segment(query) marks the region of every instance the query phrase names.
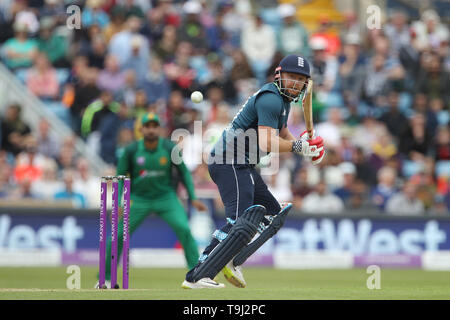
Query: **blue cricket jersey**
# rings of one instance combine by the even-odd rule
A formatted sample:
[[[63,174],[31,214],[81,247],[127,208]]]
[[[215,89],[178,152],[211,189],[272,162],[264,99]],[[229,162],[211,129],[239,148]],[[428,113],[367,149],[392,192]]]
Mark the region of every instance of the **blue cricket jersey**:
[[[277,86],[273,83],[267,83],[247,100],[231,122],[222,133],[222,139],[219,139],[211,151],[211,157],[215,158],[212,162],[218,163],[235,164],[244,164],[254,166],[259,162],[259,158],[267,154],[259,149],[258,140],[258,126],[267,126],[275,129],[280,130],[287,125],[287,121],[290,110],[290,102],[280,94]]]

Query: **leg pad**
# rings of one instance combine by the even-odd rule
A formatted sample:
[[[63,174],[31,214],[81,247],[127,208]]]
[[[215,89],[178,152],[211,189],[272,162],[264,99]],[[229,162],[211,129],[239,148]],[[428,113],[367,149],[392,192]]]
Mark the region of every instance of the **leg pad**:
[[[243,214],[239,217],[226,238],[216,246],[203,263],[201,263],[194,271],[193,276],[194,282],[206,277],[213,279],[234,256],[252,240],[257,231],[259,224],[266,213],[265,207],[258,205],[254,205],[245,210]]]
[[[281,210],[279,214],[274,217],[271,222],[260,235],[259,237],[249,244],[239,252],[233,260],[233,264],[236,266],[242,265],[248,258],[268,240],[274,236],[284,224],[286,217],[288,213],[292,207],[292,204],[289,204]]]

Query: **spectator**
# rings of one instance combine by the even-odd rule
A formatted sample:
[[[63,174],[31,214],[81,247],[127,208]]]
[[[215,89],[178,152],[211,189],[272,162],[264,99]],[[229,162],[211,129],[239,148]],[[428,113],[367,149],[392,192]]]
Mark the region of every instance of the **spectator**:
[[[397,215],[421,215],[425,213],[424,206],[422,202],[417,198],[417,190],[416,186],[412,183],[406,182],[403,187],[402,191],[394,195],[387,201],[386,206],[386,212],[390,214]]]
[[[378,182],[376,187],[372,190],[371,195],[372,203],[381,211],[385,211],[385,207],[387,202],[396,192],[396,184],[397,174],[396,170],[390,167],[385,166],[380,169],[377,174],[377,180]]]
[[[126,21],[125,28],[120,32],[115,34],[111,39],[109,43],[109,54],[116,56],[120,67],[127,61],[129,60],[132,55],[132,49],[131,42],[134,36],[139,36],[139,31],[141,27],[141,19],[135,16],[130,16]],[[150,56],[150,50],[148,40],[141,35],[142,42],[139,48],[139,55],[141,59],[148,61]]]
[[[181,91],[172,91],[170,95],[166,111],[166,117],[167,125],[170,135],[173,130],[180,128],[187,129],[190,121],[189,117],[186,112],[187,111]]]
[[[56,192],[61,189],[62,185],[61,181],[58,178],[58,167],[56,161],[50,158],[45,158],[42,165],[42,175],[38,179],[34,181],[31,187],[31,192],[37,196],[38,198],[48,200],[48,201],[53,200],[53,197]]]
[[[401,47],[408,46],[411,40],[410,36],[410,32],[408,22],[408,17],[406,13],[402,11],[396,10],[391,15],[388,23],[386,24],[385,29],[386,36],[387,36],[391,45],[391,56],[398,57]]]
[[[31,4],[27,3],[30,1],[16,1],[16,6],[13,11],[15,13],[14,20],[14,24],[21,24],[26,26],[28,31],[33,35],[38,31],[39,27],[39,22],[35,11]]]
[[[206,35],[206,31],[200,20],[200,14],[202,10],[201,4],[196,0],[188,0],[183,5],[183,11],[185,15],[184,21],[178,30],[178,34],[177,38],[181,41],[185,41],[190,43],[194,48],[202,53],[206,53],[207,48]]]
[[[155,43],[161,40],[163,34],[164,30],[167,26],[175,27],[169,23],[166,19],[165,8],[164,10],[165,4],[164,6],[161,1],[157,6],[148,11],[145,18],[141,32],[147,35],[151,43]],[[169,6],[171,1],[165,1]]]
[[[327,46],[326,53],[332,56],[336,56],[340,51],[341,44],[339,36],[332,30],[332,22],[327,14],[321,14],[318,20],[319,24],[318,30],[311,35],[311,39],[319,37],[324,39],[327,43],[326,48]]]
[[[213,16],[207,11],[203,10],[201,14],[201,22],[204,26],[210,51],[218,53],[223,51],[227,52],[232,49],[232,39],[230,34],[224,29],[223,24],[223,16],[220,12]],[[205,1],[202,6],[206,6]]]
[[[343,185],[336,189],[332,192],[339,197],[344,203],[346,207],[349,207],[354,192],[354,188],[356,180],[356,169],[355,165],[350,162],[343,162],[338,166],[343,175]]]
[[[142,87],[150,101],[155,101],[160,100],[165,102],[168,101],[170,90],[170,85],[169,81],[164,72],[163,67],[162,61],[160,58],[154,57],[151,62],[148,68],[142,83]]]
[[[25,179],[29,179],[32,183],[38,179],[42,176],[42,168],[44,164],[45,159],[44,155],[38,153],[37,146],[37,140],[31,135],[26,138],[25,143],[25,150],[17,155],[16,160],[14,171],[14,178],[19,184]]]
[[[103,33],[106,43],[109,43],[112,37],[116,34],[124,30],[125,26],[125,13],[122,11],[120,6],[116,6],[112,9],[111,14],[111,18],[109,24],[103,29]]]
[[[83,27],[88,28],[92,25],[96,24],[101,28],[106,27],[109,23],[109,17],[106,12],[103,11],[102,7],[102,0],[87,0],[84,8],[82,12],[82,21]]]
[[[327,54],[326,49],[327,42],[321,37],[315,37],[310,42],[310,46],[312,50],[312,64],[314,75],[314,82],[320,92],[328,92],[334,87],[338,69],[338,66],[336,58]]]
[[[11,178],[13,175],[13,166],[9,156],[11,155],[4,150],[0,150],[0,198],[4,198],[8,197],[12,188],[11,182]]]
[[[237,83],[240,80],[244,80],[255,77],[249,63],[243,51],[238,49],[231,51],[231,56],[233,60],[233,65],[230,71],[230,79],[233,83]]]
[[[39,37],[37,41],[37,46],[39,51],[44,53],[48,58],[50,62],[54,67],[61,68],[65,68],[69,66],[69,63],[66,58],[66,55],[68,51],[68,42],[66,38],[58,33],[54,28],[54,18],[50,17],[46,17],[41,20],[40,25]]]
[[[373,144],[380,139],[380,138],[387,130],[385,126],[374,118],[372,114],[368,113],[356,127],[353,132],[352,138],[352,142],[355,146],[363,148],[365,154],[371,154]]]
[[[293,197],[291,189],[289,185],[284,182],[291,180],[291,173],[289,169],[286,165],[283,156],[279,157],[272,157],[271,162],[275,161],[279,161],[279,169],[277,173],[268,176],[267,186],[270,192],[281,202],[291,202]]]
[[[77,171],[74,177],[73,189],[84,197],[86,201],[86,207],[91,208],[98,208],[100,204],[100,191],[98,187],[100,183],[100,177],[92,175],[88,161],[84,158],[78,158],[76,166]]]
[[[119,159],[120,157],[123,153],[126,147],[127,146],[133,142],[135,138],[134,135],[132,128],[126,127],[121,127],[119,130],[117,140],[116,159]],[[136,121],[140,121],[140,118],[136,120]]]
[[[448,72],[443,68],[442,61],[438,54],[430,53],[429,60],[424,71],[420,74],[416,85],[417,91],[426,95],[431,98],[443,98],[446,105],[450,104],[450,94],[448,89],[450,86],[450,76]]]
[[[38,129],[36,134],[37,144],[37,149],[40,154],[44,154],[48,157],[55,159],[59,152],[60,145],[59,136],[58,138],[50,133],[50,125],[48,121],[43,117],[39,122]]]
[[[63,1],[59,0],[45,0],[44,3],[43,7],[39,10],[39,16],[41,17],[41,21],[42,21],[46,18],[50,17],[56,20],[54,21],[58,24],[63,24],[66,22],[67,16],[66,10]]]
[[[437,134],[435,139],[436,143],[435,148],[435,160],[438,161],[446,161],[450,160],[450,130],[448,126],[440,126],[438,129]]]
[[[365,59],[360,50],[360,40],[358,35],[352,34],[348,34],[345,40],[345,43],[343,47],[341,56],[338,57],[339,67],[338,75],[340,80],[338,89],[341,93],[343,95],[344,101],[358,101],[360,98],[363,86],[364,71]]]
[[[223,98],[229,103],[235,103],[237,93],[234,84],[224,70],[223,65],[220,59],[216,56],[217,57],[211,58],[208,62],[208,68],[210,72],[210,76],[206,83],[206,90],[212,87],[220,87],[224,94]]]
[[[9,192],[7,184],[2,180],[0,180],[0,199],[3,199],[8,197],[9,196]]]
[[[428,48],[437,49],[442,42],[448,41],[449,33],[448,29],[445,25],[440,22],[440,17],[434,10],[430,9],[424,11],[421,16],[421,20],[413,22],[412,28],[417,38],[417,43],[419,50],[423,50]]]
[[[14,25],[15,37],[7,40],[2,47],[0,52],[3,59],[7,67],[11,69],[25,68],[31,66],[34,57],[37,52],[38,47],[36,41],[28,37],[28,28],[25,24],[15,23]]]
[[[339,149],[338,154],[342,160],[343,161],[352,161],[354,153],[356,152],[356,148],[351,141],[352,130],[347,127],[344,128],[346,129],[342,131],[341,136],[341,146]]]
[[[449,111],[445,109],[445,103],[443,99],[441,98],[433,98],[430,100],[429,107],[430,111],[433,113],[439,125],[448,125],[450,121],[450,115]]]
[[[364,78],[363,92],[363,100],[371,107],[379,107],[383,104],[379,102],[382,97],[382,93],[386,91],[388,82],[389,72],[385,64],[385,56],[378,54],[371,58],[369,66],[366,71]]]
[[[399,109],[399,93],[393,90],[391,90],[388,95],[388,106],[386,112],[381,116],[379,120],[384,123],[389,131],[394,137],[397,143],[399,138],[407,128],[407,119],[404,115]]]
[[[207,122],[206,130],[203,136],[203,143],[207,143],[207,150],[203,149],[209,156],[209,152],[217,141],[221,136],[223,131],[228,125],[230,122],[229,107],[223,104],[217,107],[216,117],[215,121],[211,122]]]
[[[174,59],[175,55],[177,40],[177,32],[175,26],[171,25],[167,25],[163,28],[161,39],[157,41],[154,47],[154,51],[157,56],[165,63],[166,63]]]
[[[146,92],[144,90],[140,89],[136,91],[134,102],[132,105],[126,107],[129,109],[128,112],[127,117],[133,121],[140,118],[145,114],[149,112],[148,110],[149,104]]]
[[[74,169],[76,165],[76,158],[77,158],[75,150],[74,140],[71,138],[66,138],[63,142],[57,159],[56,159],[58,166],[58,171],[63,171],[69,169]]]
[[[264,23],[262,19],[261,15],[256,15],[242,31],[241,40],[242,49],[246,56],[256,77],[262,86],[266,79],[266,74],[276,50],[276,36],[274,31],[271,26]]]
[[[81,79],[82,75],[86,73],[86,72],[89,67],[89,60],[87,56],[83,55],[79,55],[74,58],[73,63],[71,67],[70,72],[68,79],[67,78],[68,85],[74,85],[81,81]]]
[[[126,73],[120,70],[119,64],[118,60],[116,56],[110,54],[110,55],[106,56],[105,61],[105,69],[100,71],[97,80],[97,85],[100,90],[107,90],[115,93],[122,89],[123,85],[124,87]]]
[[[357,147],[354,154],[352,159],[354,164],[356,168],[356,176],[357,180],[360,180],[366,184],[371,187],[376,185],[377,181],[375,171],[367,160],[364,153],[363,148]]]
[[[137,81],[140,85],[144,81],[147,71],[149,63],[149,57],[141,55],[139,53],[143,44],[143,37],[139,35],[134,35],[131,39],[130,43],[131,47],[131,54],[128,60],[124,62],[123,67],[122,65],[122,70],[133,70],[137,77]]]
[[[408,158],[412,160],[416,160],[430,154],[432,143],[432,139],[430,133],[426,129],[425,118],[423,114],[417,113],[411,117],[407,130],[403,134],[400,138],[399,147],[399,151]]]
[[[56,71],[51,65],[47,57],[44,53],[38,53],[35,58],[35,63],[33,68],[29,69],[27,73],[27,77],[26,82],[27,88],[35,95],[40,98],[44,100],[55,100],[58,98],[60,89]]]
[[[224,1],[219,8],[219,15],[221,15],[221,25],[226,34],[228,34],[230,38],[230,44],[235,47],[240,47],[240,36],[246,22],[244,17],[248,16],[249,12],[245,12],[242,8],[237,2],[229,1]],[[246,4],[242,3],[240,4],[244,4],[244,9]]]
[[[416,198],[421,201],[425,209],[428,210],[432,208],[436,199],[436,195],[439,194],[435,180],[439,178],[439,176],[435,179],[434,170],[434,162],[432,158],[425,158],[425,160],[421,163],[420,168],[417,173],[413,174],[409,179],[409,182],[415,185],[416,189]]]
[[[97,130],[100,126],[101,120],[109,114],[114,113],[118,113],[120,106],[117,102],[113,100],[113,94],[109,91],[105,90],[102,91],[98,100],[96,100],[89,105],[83,115],[82,121],[81,132],[83,137],[87,137],[91,133]]]
[[[382,167],[388,160],[393,158],[397,156],[398,151],[396,145],[395,145],[391,136],[389,133],[385,132],[380,137],[372,146],[372,153],[370,161],[376,170]]]
[[[430,109],[428,97],[422,93],[416,93],[414,97],[413,104],[413,108],[414,112],[422,114],[424,116],[426,124],[426,129],[430,134],[431,137],[434,137],[435,133],[438,123],[437,115]]]
[[[194,69],[189,65],[189,60],[192,54],[193,49],[191,44],[187,42],[182,42],[178,44],[176,52],[176,56],[174,61],[164,66],[164,70],[170,83],[172,90],[181,91],[184,97],[188,97],[197,85],[195,82],[196,73]]]
[[[215,86],[210,86],[206,93],[206,100],[202,104],[203,116],[203,120],[209,123],[214,123],[217,119],[218,108],[222,107],[229,109],[228,104],[224,100],[224,92],[222,88],[218,85],[213,85]]]
[[[141,8],[141,7],[135,4],[135,0],[124,0],[122,5],[116,5],[113,10],[115,9],[123,12],[125,16],[125,18],[127,18],[131,16],[136,16],[140,18],[144,18],[144,13]]]
[[[10,201],[11,200],[18,200],[23,204],[22,200],[23,201],[29,199],[27,200],[32,200],[39,199],[39,196],[32,191],[32,178],[28,177],[24,177],[24,179],[20,180],[17,185],[17,187],[13,190],[9,196]]]
[[[294,204],[297,210],[301,210],[302,206],[303,200],[307,195],[313,191],[313,190],[308,182],[308,169],[305,165],[297,171],[295,175],[291,186]]]
[[[104,67],[105,61],[105,57],[107,54],[107,46],[105,41],[103,37],[101,36],[95,36],[91,41],[91,45],[89,49],[88,55],[89,65],[91,67],[99,69],[103,69]]]
[[[341,144],[341,135],[340,131],[343,124],[341,110],[337,108],[332,108],[328,110],[328,117],[327,121],[319,123],[316,128],[317,135],[319,135],[324,139],[324,143],[328,148],[332,148],[338,150]]]
[[[100,137],[99,144],[100,144],[98,153],[104,161],[115,166],[116,162],[116,156],[118,128],[120,128],[121,124],[121,120],[118,113],[114,113],[112,110],[108,113],[102,115],[99,121],[98,130]],[[100,113],[96,113],[93,120],[96,120],[96,116]]]
[[[333,194],[329,192],[326,184],[324,181],[320,181],[316,186],[314,191],[310,193],[303,199],[302,210],[304,213],[315,214],[333,214],[342,213],[344,209],[344,203],[340,198]]]
[[[82,208],[86,208],[86,201],[84,197],[81,193],[74,191],[74,185],[73,187],[75,177],[75,173],[70,170],[66,170],[63,174],[64,187],[62,190],[55,193],[54,198],[57,201],[70,201],[73,207],[78,209]]]
[[[7,109],[1,121],[1,147],[2,149],[12,153],[14,156],[21,152],[25,147],[25,138],[30,135],[31,131],[29,126],[21,119],[21,106],[17,104],[11,104]]]
[[[336,149],[330,149],[327,153],[327,158],[326,162],[322,162],[322,170],[321,174],[322,178],[327,185],[328,188],[333,191],[343,185],[343,173],[340,167],[339,167],[341,163],[342,159],[340,158],[339,154]]]
[[[296,12],[295,7],[291,4],[282,4],[277,7],[279,16],[284,20],[281,27],[277,34],[277,38],[278,48],[283,55],[294,54],[300,54],[306,57],[310,57],[310,50],[308,42],[308,33],[301,23],[298,22],[295,16]]]
[[[81,128],[82,116],[89,104],[99,97],[101,90],[96,86],[97,72],[94,68],[83,69],[85,71],[80,73],[80,81],[76,83],[73,89],[73,96],[74,94],[73,102],[70,106],[70,110],[73,124],[72,123],[72,128],[77,134],[81,134]]]

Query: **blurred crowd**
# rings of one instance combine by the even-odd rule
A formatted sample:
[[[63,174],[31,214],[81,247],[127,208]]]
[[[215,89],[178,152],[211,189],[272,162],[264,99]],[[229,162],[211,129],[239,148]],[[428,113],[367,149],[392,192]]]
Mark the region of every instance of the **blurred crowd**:
[[[163,135],[169,137],[175,129],[185,129],[190,133],[182,142],[184,159],[192,173],[200,197],[215,197],[215,187],[209,177],[206,165],[198,161],[214,142],[248,97],[264,83],[272,81],[275,68],[284,55],[294,53],[305,55],[312,65],[315,84],[313,102],[315,131],[324,138],[327,151],[324,161],[316,167],[290,153],[278,157],[279,172],[263,177],[279,201],[292,201],[297,211],[312,213],[343,213],[349,210],[411,215],[448,214],[450,206],[450,133],[449,129],[450,81],[449,27],[434,9],[424,10],[417,19],[400,10],[387,10],[380,29],[368,30],[355,12],[343,12],[343,23],[336,24],[324,13],[317,17],[317,30],[308,30],[299,19],[297,8],[288,3],[273,1],[252,2],[248,0],[229,1],[121,0],[2,0],[0,4],[0,61],[16,74],[28,89],[63,117],[74,132],[113,167],[125,146],[140,137],[138,118],[149,110],[160,114]],[[98,207],[99,174],[91,171],[87,160],[75,152],[73,138],[63,140],[50,134],[51,123],[42,118],[35,133],[20,116],[25,105],[13,104],[5,107],[1,123],[0,180],[0,199],[23,199],[70,200],[77,208]],[[292,133],[297,136],[304,130],[301,107],[294,105],[288,123]],[[67,21],[76,22],[77,17],[68,15],[65,8],[74,4],[80,7],[81,28],[68,28]],[[188,99],[194,89],[202,91],[206,100],[195,105]]]

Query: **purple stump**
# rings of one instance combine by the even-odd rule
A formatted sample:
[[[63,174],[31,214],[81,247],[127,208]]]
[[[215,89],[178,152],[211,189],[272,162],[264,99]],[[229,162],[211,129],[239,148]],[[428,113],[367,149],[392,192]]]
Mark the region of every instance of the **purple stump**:
[[[99,288],[103,288],[105,283],[105,275],[106,253],[106,227],[105,223],[107,219],[107,182],[106,178],[102,177],[101,184],[101,198],[100,209],[99,232]]]
[[[129,289],[129,221],[130,199],[130,179],[125,177],[124,182],[124,189],[123,193],[124,197],[123,206],[123,259],[122,263],[123,267],[123,289]]]
[[[119,191],[118,184],[118,179],[114,176],[112,186],[112,204],[111,225],[111,229],[112,227],[111,234],[111,288],[114,289],[117,283],[117,267],[118,261],[117,257],[118,249],[118,212],[119,206],[118,195]]]

